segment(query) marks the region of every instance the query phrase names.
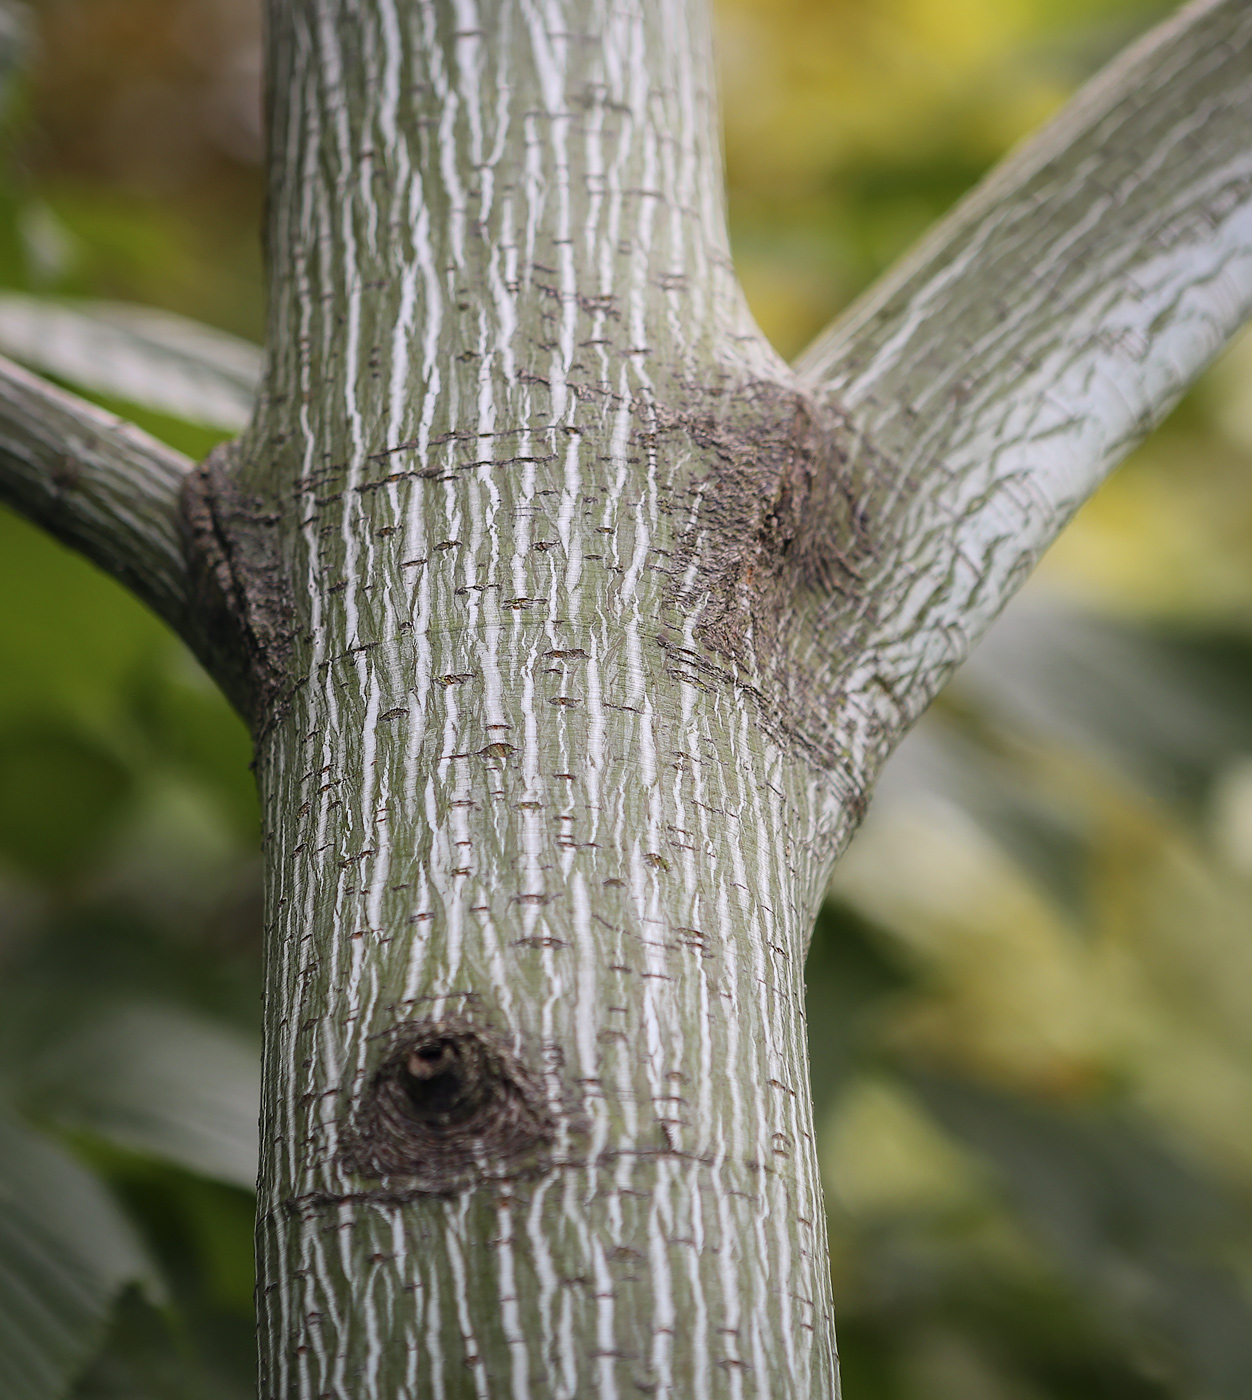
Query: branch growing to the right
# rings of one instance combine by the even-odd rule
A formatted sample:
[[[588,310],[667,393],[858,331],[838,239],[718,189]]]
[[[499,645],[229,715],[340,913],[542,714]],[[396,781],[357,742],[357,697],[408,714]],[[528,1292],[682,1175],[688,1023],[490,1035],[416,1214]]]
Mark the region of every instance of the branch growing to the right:
[[[863,744],[876,752],[899,736],[1015,590],[1052,538],[1113,465],[1151,428],[1252,313],[1252,7],[1244,0],[1199,0],[1129,50],[1083,91],[1052,125],[1020,149],[801,359],[798,369],[806,386],[841,421],[847,460],[840,466],[871,544],[856,608],[833,600],[809,664],[856,701]]]

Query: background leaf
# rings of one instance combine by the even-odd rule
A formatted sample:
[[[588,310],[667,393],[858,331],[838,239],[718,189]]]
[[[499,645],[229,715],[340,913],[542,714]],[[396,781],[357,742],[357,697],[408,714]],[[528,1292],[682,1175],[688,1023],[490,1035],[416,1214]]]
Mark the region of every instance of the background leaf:
[[[1082,749],[1093,761],[1114,763],[1153,795],[1175,802],[1198,804],[1215,775],[1233,755],[1252,752],[1252,638],[1234,628],[1132,624],[1039,599],[1022,599],[992,628],[956,678],[946,697],[949,708],[965,708],[1011,734],[1024,732]]]
[[[156,1298],[164,1295],[153,1265],[132,1226],[94,1176],[60,1150],[7,1115],[0,1112],[0,1393],[12,1400],[52,1400],[63,1393],[99,1343],[110,1308],[125,1285],[139,1282]]]
[[[147,307],[109,302],[55,302],[12,293],[0,293],[0,353],[89,391],[195,423],[237,432],[248,423],[260,380],[262,357],[260,348],[227,333],[174,314]]]
[[[60,1042],[32,1073],[31,1099],[41,1113],[57,1123],[229,1184],[251,1188],[256,1180],[260,1069],[260,1044],[226,1027],[178,1007],[139,1004],[111,1008]]]
[[[1115,1111],[1063,1112],[961,1081],[914,1076],[912,1082],[938,1120],[995,1164],[1015,1204],[1068,1271],[1075,1285],[1124,1337],[1147,1373],[1163,1369],[1178,1382],[1198,1381],[1204,1394],[1231,1400],[1244,1396],[1252,1369],[1252,1304],[1236,1272],[1222,1265],[1239,1239],[1245,1251],[1252,1242],[1252,1219],[1210,1181],[1205,1181]]]

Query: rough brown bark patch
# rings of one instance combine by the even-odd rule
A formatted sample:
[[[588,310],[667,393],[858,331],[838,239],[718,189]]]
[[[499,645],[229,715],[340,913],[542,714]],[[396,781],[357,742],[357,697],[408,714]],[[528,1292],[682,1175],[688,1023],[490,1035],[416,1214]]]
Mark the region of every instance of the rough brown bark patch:
[[[711,464],[687,486],[689,526],[681,533],[671,562],[668,607],[678,619],[696,618],[694,634],[708,654],[701,655],[666,634],[658,638],[680,680],[690,670],[699,684],[733,683],[756,703],[772,733],[790,747],[798,746],[821,764],[828,762],[829,697],[790,662],[793,631],[809,600],[839,597],[843,610],[854,615],[865,606],[862,568],[874,555],[871,533],[844,476],[839,419],[793,388],[763,379],[719,391],[699,390],[679,413],[657,413],[658,434],[678,433],[694,443],[701,461]]]
[[[506,1178],[533,1164],[535,1152],[550,1143],[553,1127],[541,1090],[520,1060],[498,1036],[459,1017],[405,1022],[388,1035],[387,1049],[345,1132],[341,1156],[347,1170],[371,1178],[404,1178],[403,1185],[412,1192],[438,1194],[463,1190],[483,1180]]]
[[[288,692],[293,606],[277,542],[280,518],[240,491],[232,477],[233,445],[226,443],[214,449],[187,479],[183,492],[183,529],[192,585],[193,645],[200,658],[258,735],[271,723]]]

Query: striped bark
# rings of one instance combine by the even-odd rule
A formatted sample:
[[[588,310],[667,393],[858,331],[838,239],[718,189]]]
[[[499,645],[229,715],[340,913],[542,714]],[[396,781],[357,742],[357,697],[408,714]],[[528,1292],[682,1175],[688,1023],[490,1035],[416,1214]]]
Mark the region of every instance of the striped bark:
[[[1080,501],[1252,312],[1252,16],[1243,0],[1194,3],[1119,62],[958,210],[792,372],[753,327],[730,269],[705,11],[691,0],[269,0],[270,316],[266,386],[248,432],[199,468],[0,364],[0,492],[123,577],[190,640],[255,728],[265,827],[268,923],[258,1291],[264,1400],[814,1397],[837,1394],[832,1311],[806,1066],[802,964],[816,904],[884,758]]]
[[[773,696],[780,639],[753,636],[791,587],[776,556],[798,532],[819,427],[745,313],[726,242],[706,14],[683,4],[370,3],[353,7],[278,2],[271,7],[271,359],[267,393],[240,455],[239,480],[294,527],[282,535],[297,598],[292,690],[260,746],[271,921],[260,1247],[264,1396],[827,1396],[836,1389],[829,1277],[806,1072],[802,963],[817,900],[855,803],[807,750],[830,736]],[[461,1107],[430,1116],[407,1068],[423,1047]]]

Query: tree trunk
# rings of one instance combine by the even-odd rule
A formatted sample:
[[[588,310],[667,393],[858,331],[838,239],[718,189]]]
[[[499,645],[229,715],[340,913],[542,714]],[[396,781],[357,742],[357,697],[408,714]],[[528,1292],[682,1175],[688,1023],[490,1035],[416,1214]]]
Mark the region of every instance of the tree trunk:
[[[802,964],[817,901],[886,755],[1100,476],[1158,419],[1252,310],[1252,19],[1246,0],[1198,0],[1113,65],[1048,129],[1011,158],[791,372],[753,327],[730,269],[704,0],[269,0],[271,306],[267,384],[248,432],[200,466],[0,361],[0,494],[127,582],[189,640],[255,728],[268,872],[266,1031],[258,1285],[264,1400],[814,1397],[837,1393],[832,1311],[805,1055]]]
[[[269,882],[266,1075],[260,1243],[263,1396],[829,1396],[836,1386],[825,1230],[807,1082],[802,971],[807,939],[835,848],[858,806],[823,768],[829,729],[783,666],[785,617],[802,572],[834,568],[804,531],[822,428],[749,319],[730,268],[706,11],[698,4],[361,3],[351,7],[278,0],[270,8],[272,310],[268,386],[236,471],[257,536],[272,528],[294,591],[291,674],[258,749]]]

